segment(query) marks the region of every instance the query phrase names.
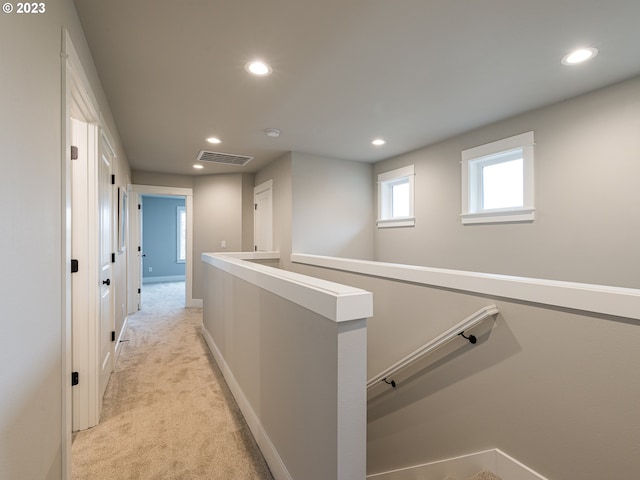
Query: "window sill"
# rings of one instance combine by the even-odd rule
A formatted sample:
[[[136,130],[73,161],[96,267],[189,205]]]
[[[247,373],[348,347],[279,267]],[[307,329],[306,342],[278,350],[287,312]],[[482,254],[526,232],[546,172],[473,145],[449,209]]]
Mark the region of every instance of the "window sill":
[[[464,213],[460,215],[461,219],[463,225],[468,224],[495,223],[533,222],[535,209],[531,208],[524,208],[522,209],[511,209],[507,210],[477,213]]]
[[[380,219],[376,222],[378,228],[384,228],[407,227],[413,227],[415,224],[415,217],[401,217],[403,218],[391,219]]]

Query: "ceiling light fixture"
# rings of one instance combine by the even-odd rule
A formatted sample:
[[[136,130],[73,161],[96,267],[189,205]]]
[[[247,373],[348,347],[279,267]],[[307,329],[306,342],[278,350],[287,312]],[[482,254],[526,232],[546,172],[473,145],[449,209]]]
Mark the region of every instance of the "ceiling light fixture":
[[[279,137],[281,132],[279,129],[273,128],[267,128],[265,131],[266,135],[270,137],[275,138]]]
[[[210,137],[206,139],[207,141],[208,142],[214,144],[220,144],[221,142],[221,140],[216,137]]]
[[[573,51],[562,58],[561,63],[564,65],[574,65],[579,64],[591,59],[597,55],[598,51],[596,48],[582,48]]]
[[[193,167],[195,169],[202,169],[205,167],[202,165],[198,164],[194,164]]]
[[[370,143],[375,146],[381,146],[385,144],[386,142],[385,140],[378,138],[379,139],[375,139]]]
[[[273,71],[271,66],[261,61],[252,61],[245,64],[245,70],[253,75],[258,76],[266,76],[270,75]]]

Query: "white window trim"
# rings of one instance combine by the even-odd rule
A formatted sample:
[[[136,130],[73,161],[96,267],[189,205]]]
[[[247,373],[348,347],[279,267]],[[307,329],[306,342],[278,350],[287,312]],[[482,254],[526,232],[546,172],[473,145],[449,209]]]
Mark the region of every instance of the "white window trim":
[[[415,225],[414,206],[414,182],[415,172],[414,165],[403,167],[379,174],[378,179],[378,219],[376,223],[378,228],[410,227]],[[384,202],[383,197],[385,196],[383,190],[383,184],[397,179],[401,179],[407,177],[409,185],[409,215],[405,217],[383,218]]]
[[[176,210],[177,214],[177,246],[176,259],[177,257],[176,263],[186,263],[186,234],[185,237],[185,258],[183,259],[180,258],[180,254],[181,236],[180,228],[181,212],[185,212],[186,216],[186,206],[177,206]]]
[[[534,220],[534,132],[531,131],[462,151],[461,165],[462,193],[461,203],[462,207],[461,219],[462,224],[521,222],[529,222]],[[477,211],[473,205],[475,201],[474,197],[477,193],[477,186],[472,184],[470,180],[471,170],[470,163],[488,156],[517,149],[523,149],[523,206],[515,208],[497,209],[481,211]]]

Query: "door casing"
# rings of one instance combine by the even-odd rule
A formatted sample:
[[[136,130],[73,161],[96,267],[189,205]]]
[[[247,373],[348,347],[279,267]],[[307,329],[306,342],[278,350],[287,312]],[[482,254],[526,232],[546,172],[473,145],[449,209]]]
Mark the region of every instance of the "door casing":
[[[273,212],[273,181],[269,180],[253,188],[254,190],[254,251],[273,251],[273,227],[272,222]]]
[[[129,243],[130,252],[138,252],[138,248],[142,245],[142,223],[141,210],[136,206],[139,204],[141,195],[176,196],[185,198],[185,207],[187,220],[186,229],[185,292],[185,307],[202,307],[202,299],[193,299],[193,225],[193,190],[189,188],[141,185],[132,184],[130,190],[133,197],[137,198],[137,203],[130,202],[130,222],[137,225],[130,230]],[[130,255],[130,262],[138,262],[134,265],[130,265],[129,271],[131,275],[129,285],[130,285],[129,298],[135,298],[142,283],[141,260],[139,256]]]

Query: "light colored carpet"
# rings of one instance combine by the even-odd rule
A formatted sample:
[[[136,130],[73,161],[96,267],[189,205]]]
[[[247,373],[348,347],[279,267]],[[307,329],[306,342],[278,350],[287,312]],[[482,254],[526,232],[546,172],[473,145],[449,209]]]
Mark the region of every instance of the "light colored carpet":
[[[172,479],[193,480],[205,479],[228,480],[273,480],[269,470],[221,374],[210,355],[200,333],[202,309],[184,309],[184,284],[144,285],[141,311],[129,317],[129,327],[120,357],[106,391],[100,425],[76,434],[72,447],[72,480],[168,480]]]
[[[472,476],[469,480],[501,480],[501,478],[491,472],[487,470],[483,470]],[[447,476],[442,480],[455,480],[451,477]]]
[[[491,472],[486,470],[482,470],[482,471],[476,474],[469,479],[472,480],[501,480],[500,477],[499,477]]]

